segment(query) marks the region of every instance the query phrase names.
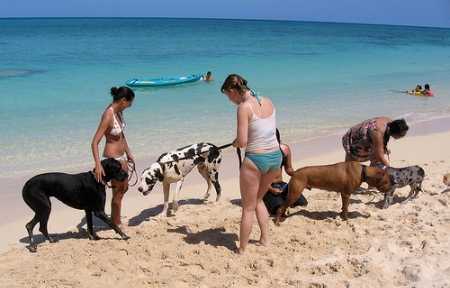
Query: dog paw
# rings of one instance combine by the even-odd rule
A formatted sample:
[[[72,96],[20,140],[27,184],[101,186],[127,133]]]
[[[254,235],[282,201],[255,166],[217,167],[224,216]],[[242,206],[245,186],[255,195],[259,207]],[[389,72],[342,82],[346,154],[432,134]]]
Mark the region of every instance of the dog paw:
[[[124,234],[121,235],[122,240],[129,240],[130,238],[128,235]]]
[[[160,213],[158,216],[151,218],[157,221],[162,221],[167,220],[168,216],[169,216],[169,212],[168,211],[164,211],[166,212]]]
[[[286,219],[286,217],[279,216],[281,217],[276,217],[274,221],[274,222],[276,226],[280,226],[280,223],[285,221]]]
[[[54,243],[58,242],[58,240],[52,237],[48,237],[49,244],[50,243]]]
[[[341,211],[340,216],[343,221],[347,221],[348,220],[347,213],[346,212],[342,212]]]
[[[94,240],[94,241],[102,239],[96,234],[92,234],[94,235],[88,234],[89,241],[90,240]]]
[[[37,251],[37,245],[30,245],[26,247],[29,251],[29,252],[34,253],[38,252]]]
[[[172,210],[175,211],[177,211],[179,207],[179,204],[178,203],[174,203],[172,206]]]

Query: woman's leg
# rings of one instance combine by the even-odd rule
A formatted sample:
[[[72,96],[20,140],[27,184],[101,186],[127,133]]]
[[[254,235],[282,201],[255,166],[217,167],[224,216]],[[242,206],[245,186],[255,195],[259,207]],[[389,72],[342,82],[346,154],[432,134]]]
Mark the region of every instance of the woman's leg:
[[[121,212],[122,200],[124,195],[128,189],[128,179],[124,179],[126,180],[119,182],[121,181],[113,180],[111,182],[112,186],[112,190],[113,196],[112,194],[111,209],[111,214],[112,222],[117,225],[121,225]],[[122,169],[128,172],[128,168],[126,162],[122,162]]]
[[[241,193],[242,215],[240,229],[240,242],[239,253],[243,253],[248,243],[251,231],[257,205],[257,202],[261,173],[251,161],[245,158],[242,166],[240,170],[240,189]]]
[[[268,226],[269,214],[263,200],[264,195],[266,194],[270,186],[280,172],[278,168],[277,170],[271,170],[265,174],[260,177],[259,186],[257,197],[256,211],[256,215],[261,232],[260,240],[259,240],[262,245],[268,245]]]

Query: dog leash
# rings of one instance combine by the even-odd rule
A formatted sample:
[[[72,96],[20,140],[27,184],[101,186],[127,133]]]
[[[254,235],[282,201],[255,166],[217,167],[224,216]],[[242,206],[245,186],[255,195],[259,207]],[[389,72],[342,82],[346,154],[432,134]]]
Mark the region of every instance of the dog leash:
[[[130,183],[133,177],[133,173],[134,174],[136,179],[135,178],[135,183],[131,184],[129,184],[129,187],[134,187],[138,182],[138,176],[136,170],[136,166],[134,162],[127,162],[128,170],[131,171],[130,175],[128,177],[128,183]]]
[[[232,143],[227,144],[217,147],[218,150],[221,150],[229,147],[233,145],[233,141]]]
[[[240,148],[236,148],[236,152],[238,157],[239,164],[239,168],[241,168],[242,164],[242,159],[241,150]]]

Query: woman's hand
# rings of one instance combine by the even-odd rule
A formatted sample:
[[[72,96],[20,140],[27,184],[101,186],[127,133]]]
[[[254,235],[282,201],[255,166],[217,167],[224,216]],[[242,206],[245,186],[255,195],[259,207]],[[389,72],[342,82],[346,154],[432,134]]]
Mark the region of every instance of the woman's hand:
[[[291,176],[292,177],[294,173],[295,172],[293,168],[289,168],[285,169],[287,175]]]
[[[129,163],[133,163],[131,164],[135,165],[135,161],[134,156],[130,153],[131,154],[127,154],[127,162]]]
[[[232,146],[236,148],[240,148],[238,144],[238,139],[237,138],[232,142]]]
[[[134,156],[130,153],[131,154],[127,154],[127,162],[129,173],[131,173],[132,174],[135,170],[136,165],[135,163]]]
[[[98,183],[102,183],[103,182],[103,178],[105,175],[105,173],[101,164],[102,163],[96,163],[95,170],[95,177]]]

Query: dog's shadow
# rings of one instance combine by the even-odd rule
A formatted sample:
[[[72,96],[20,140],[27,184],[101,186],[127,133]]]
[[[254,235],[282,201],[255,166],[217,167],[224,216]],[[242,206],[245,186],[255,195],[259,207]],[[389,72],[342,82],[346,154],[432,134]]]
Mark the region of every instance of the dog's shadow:
[[[88,235],[87,230],[82,227],[86,224],[86,219],[84,216],[80,221],[80,222],[76,227],[78,231],[70,231],[62,233],[49,233],[50,236],[57,242],[64,240],[71,239],[88,239]],[[93,228],[95,232],[105,230],[109,230],[111,229],[108,225],[98,218],[93,215]],[[43,243],[47,240],[41,233],[37,228],[38,226],[34,228],[33,238],[36,245]],[[29,236],[25,236],[18,240],[21,243],[29,244],[30,240]],[[100,240],[121,240],[120,238],[108,237],[101,237]]]
[[[52,238],[58,242],[62,240],[71,239],[84,239],[88,238],[87,233],[82,231],[72,232],[74,231],[68,231],[70,232],[60,233],[55,234],[51,233],[49,234]],[[48,240],[38,231],[35,231],[33,238],[36,244],[37,245],[43,243]],[[22,243],[29,244],[30,240],[29,236],[25,236],[18,240]]]
[[[139,214],[129,219],[128,224],[128,226],[137,226],[146,221],[147,221],[151,220],[149,219],[158,215],[162,212],[164,205],[160,204],[154,207],[142,210]],[[178,202],[179,206],[186,205],[201,205],[206,203],[206,201],[201,199],[185,199],[183,200],[179,200]],[[169,203],[169,208],[171,204],[173,203]]]
[[[238,237],[235,233],[229,233],[225,232],[225,228],[221,227],[217,228],[213,228],[193,233],[185,226],[181,226],[173,229],[168,229],[167,232],[172,233],[177,233],[185,235],[184,240],[186,243],[195,245],[203,242],[208,245],[216,247],[224,247],[232,251],[236,251],[237,247],[235,241],[237,241]]]
[[[447,188],[442,191],[441,190],[441,194],[450,192],[450,187],[448,188]]]
[[[92,217],[93,226],[93,230],[97,232],[98,231],[109,230],[113,229],[111,227],[93,214]],[[83,217],[80,221],[80,223],[75,227],[77,228],[79,232],[83,232],[87,234],[87,226],[86,229],[82,227],[86,225],[87,225],[86,217]]]
[[[404,196],[402,197],[394,195],[394,197],[392,201],[390,204],[391,207],[393,204],[402,203],[400,204],[408,203],[408,196]],[[378,201],[371,201],[366,203],[366,205],[371,205],[377,207],[375,208],[383,209],[384,203],[384,199],[382,199]],[[409,201],[412,200],[411,198]]]
[[[359,204],[363,203],[363,201],[359,199],[354,199],[350,198],[349,201],[350,204]]]
[[[340,213],[335,211],[310,211],[303,209],[300,210],[295,212],[288,215],[287,216],[286,218],[293,217],[291,216],[301,215],[310,219],[314,220],[318,220],[335,219],[340,217]],[[363,214],[357,211],[349,211],[347,215],[348,219],[363,218],[368,218],[371,216]]]

